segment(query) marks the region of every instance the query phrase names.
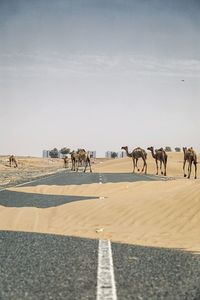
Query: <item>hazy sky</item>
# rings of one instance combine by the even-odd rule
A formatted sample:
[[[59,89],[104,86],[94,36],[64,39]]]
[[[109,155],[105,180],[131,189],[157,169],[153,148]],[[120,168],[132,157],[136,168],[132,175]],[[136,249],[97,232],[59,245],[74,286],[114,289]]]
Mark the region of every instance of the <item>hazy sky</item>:
[[[1,145],[0,154],[8,154],[41,156],[43,149],[59,148],[66,146],[72,149],[83,148],[97,151],[97,156],[102,156],[106,150],[119,151],[124,144],[132,148],[138,146],[144,147],[151,146],[192,146],[200,152],[200,140],[198,134],[200,123],[200,1],[188,0],[43,0],[0,0],[0,111]]]

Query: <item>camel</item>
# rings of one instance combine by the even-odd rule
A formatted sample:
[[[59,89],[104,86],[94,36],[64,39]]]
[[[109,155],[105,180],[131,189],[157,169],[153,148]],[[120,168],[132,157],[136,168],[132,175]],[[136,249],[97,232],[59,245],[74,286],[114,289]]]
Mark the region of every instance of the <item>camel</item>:
[[[157,170],[156,175],[158,175],[158,160],[160,163],[160,170],[162,175],[166,176],[167,160],[167,155],[163,148],[157,149],[156,149],[154,153],[154,149],[151,145],[151,147],[148,147],[147,150],[150,150],[153,158],[155,159],[156,165]],[[164,167],[164,173],[162,170],[162,163]]]
[[[64,163],[64,167],[67,168],[68,168],[68,156],[64,156],[66,157],[63,157]]]
[[[14,155],[11,155],[9,158],[9,164],[11,168],[12,165],[13,164],[15,168],[18,167],[17,161]]]
[[[78,156],[77,152],[74,151],[74,150],[70,153],[71,157],[72,166],[71,170],[74,171],[76,170],[76,166],[78,163]]]
[[[192,167],[192,163],[194,164],[195,168],[195,177],[194,177],[196,180],[197,176],[197,156],[195,152],[192,147],[188,148],[188,149],[185,147],[183,147],[184,157],[183,167],[184,177],[186,177],[186,175],[188,179],[190,178]],[[187,160],[188,164],[188,177],[185,172],[185,165]]]
[[[90,172],[92,172],[91,165],[90,156],[84,149],[80,149],[76,152],[74,151],[69,154],[71,154],[72,166],[72,171],[74,171],[78,172],[79,165],[83,163],[85,164],[84,172],[86,172],[86,170],[89,164],[90,170]]]
[[[78,158],[79,162],[83,163],[81,162],[85,163],[85,167],[84,172],[86,172],[87,167],[89,164],[90,172],[92,172],[91,165],[90,157],[89,153],[87,153],[84,149],[80,149],[76,152],[78,153]],[[78,171],[79,164],[78,163],[77,170]]]
[[[125,150],[128,157],[131,157],[133,162],[133,174],[135,171],[135,166],[139,172],[140,171],[137,165],[139,157],[140,158],[142,158],[143,162],[143,167],[141,171],[142,172],[143,172],[145,168],[145,175],[147,172],[147,165],[146,161],[147,157],[147,154],[145,150],[139,147],[135,148],[131,153],[129,153],[128,148],[128,146],[124,146],[120,148],[124,150]]]

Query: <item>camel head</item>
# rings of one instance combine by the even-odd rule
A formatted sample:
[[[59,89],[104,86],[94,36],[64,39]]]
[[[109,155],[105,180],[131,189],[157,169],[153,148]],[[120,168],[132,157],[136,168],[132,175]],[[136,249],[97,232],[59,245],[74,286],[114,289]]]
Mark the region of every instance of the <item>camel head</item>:
[[[73,151],[69,153],[71,156],[71,158],[75,158],[77,155],[76,151],[73,150]]]
[[[154,147],[152,146],[150,147],[148,147],[147,150],[153,151],[154,149]]]
[[[184,147],[182,148],[184,153],[187,151],[187,147]]]
[[[127,151],[128,151],[128,146],[122,146],[121,149]]]

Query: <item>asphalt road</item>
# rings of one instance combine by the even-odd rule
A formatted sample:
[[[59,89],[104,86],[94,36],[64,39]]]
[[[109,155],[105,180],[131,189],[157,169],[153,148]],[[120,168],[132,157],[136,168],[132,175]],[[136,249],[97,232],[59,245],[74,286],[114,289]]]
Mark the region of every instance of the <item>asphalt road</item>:
[[[98,241],[94,240],[46,234],[0,231],[0,299],[4,300],[31,299],[96,299],[97,289],[98,254]],[[200,255],[178,250],[135,246],[111,243],[117,299],[139,299],[200,300]],[[163,178],[154,176],[135,174],[112,174],[78,173],[65,172],[29,183],[28,186],[41,184],[56,185],[73,184],[114,182],[146,180],[163,180]],[[89,197],[74,197],[69,196],[61,197],[19,193],[6,190],[0,192],[0,205],[11,207],[20,207],[31,206],[44,208],[63,204],[72,201],[83,201]]]

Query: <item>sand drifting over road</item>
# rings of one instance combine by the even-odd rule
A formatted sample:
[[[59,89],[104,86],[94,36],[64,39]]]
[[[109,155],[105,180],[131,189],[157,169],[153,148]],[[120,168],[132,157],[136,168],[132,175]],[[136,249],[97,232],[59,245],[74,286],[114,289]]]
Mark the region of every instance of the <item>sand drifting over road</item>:
[[[61,159],[54,159],[46,158],[46,159],[31,157],[16,157],[18,164],[18,168],[10,167],[9,164],[9,156],[0,156],[0,188],[3,188],[10,185],[16,184],[22,181],[28,181],[38,177],[53,173],[63,168],[63,160]]]
[[[72,202],[59,206],[47,208],[32,208],[0,207],[0,226],[1,230],[14,230],[53,233],[81,237],[108,239],[113,241],[141,245],[159,247],[176,248],[195,251],[200,251],[200,238],[199,234],[200,224],[200,180],[178,178],[175,180],[150,182],[120,183],[114,183],[61,186],[53,186],[41,185],[30,187],[23,186],[10,189],[14,191],[26,193],[34,193],[42,195],[81,196],[92,197],[90,200]],[[97,164],[94,168],[95,171],[104,173],[107,172],[128,172],[131,167],[131,162],[129,158],[114,160]],[[168,174],[173,177],[182,175],[181,166],[182,168],[181,154],[172,153],[171,162],[169,166]],[[149,169],[155,172],[155,167],[152,160],[149,164]]]

